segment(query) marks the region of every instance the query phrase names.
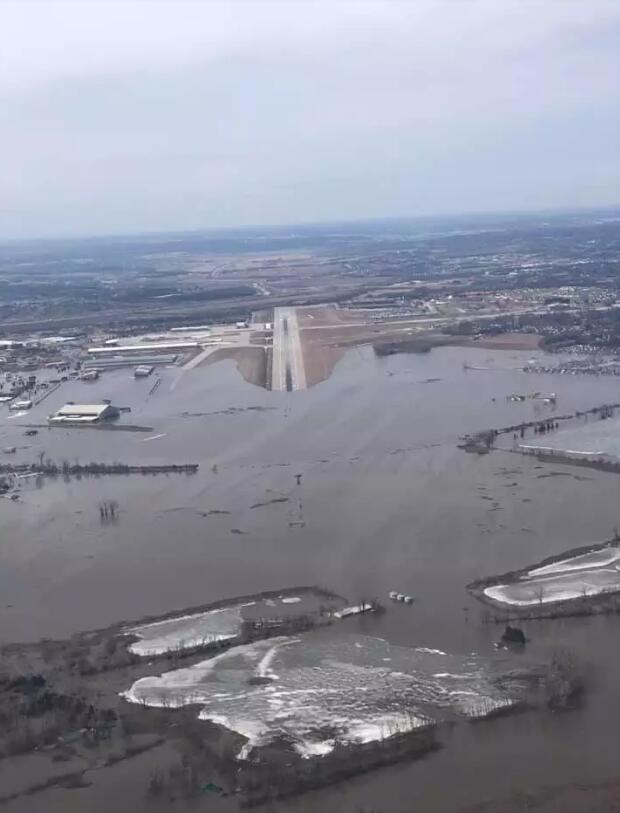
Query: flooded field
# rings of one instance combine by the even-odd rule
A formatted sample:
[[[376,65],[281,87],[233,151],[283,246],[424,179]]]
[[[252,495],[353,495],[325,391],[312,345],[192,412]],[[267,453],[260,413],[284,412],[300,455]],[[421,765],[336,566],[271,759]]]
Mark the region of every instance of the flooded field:
[[[244,382],[231,361],[185,371],[164,367],[157,391],[123,371],[106,372],[98,382],[69,382],[25,415],[0,412],[0,445],[18,447],[10,462],[33,462],[42,454],[55,461],[200,464],[194,475],[131,475],[23,480],[18,501],[0,501],[0,633],[4,642],[66,636],[74,632],[294,584],[322,584],[356,603],[379,596],[388,605],[386,614],[349,619],[345,622],[361,644],[373,640],[373,669],[388,649],[413,659],[422,648],[493,662],[500,629],[481,622],[481,606],[465,591],[466,584],[485,575],[510,571],[568,549],[609,538],[618,521],[616,475],[582,470],[499,451],[483,456],[465,454],[455,447],[461,434],[553,416],[553,407],[533,400],[517,403],[505,400],[513,392],[556,392],[558,415],[618,400],[615,380],[527,374],[518,371],[536,353],[440,348],[428,353],[377,358],[367,349],[349,351],[328,381],[298,394],[270,392]],[[526,630],[532,657],[546,657],[558,647],[569,647],[595,665],[597,684],[586,706],[572,714],[513,717],[480,726],[457,727],[446,748],[421,762],[390,767],[272,808],[310,813],[337,808],[346,813],[365,807],[456,811],[462,806],[522,789],[576,781],[598,781],[615,776],[616,728],[608,713],[620,674],[617,650],[618,619],[602,617],[529,623]],[[69,400],[92,403],[104,398],[132,409],[118,421],[149,427],[149,432],[45,427],[45,416]],[[284,674],[285,692],[305,688],[307,671],[331,659],[328,642],[308,664],[298,644],[279,648],[269,667]],[[119,503],[114,520],[102,521],[98,507],[103,499]],[[339,656],[352,666],[368,654],[352,645]],[[386,601],[391,590],[414,597],[412,606]],[[236,667],[240,681],[267,653]],[[71,805],[88,804],[90,791],[80,791]],[[435,664],[427,666],[433,675],[457,670]],[[224,698],[213,714],[231,715]],[[51,810],[44,797],[28,810]],[[23,435],[30,424],[40,427],[36,436]],[[215,634],[229,634],[229,618]],[[139,781],[130,772],[120,785]],[[251,707],[265,720],[265,707]],[[219,681],[217,668],[205,679]]]
[[[395,646],[378,637],[350,635],[330,636],[281,637],[236,648],[194,666],[139,680],[125,693],[129,701],[157,706],[200,705],[200,719],[212,720],[249,738],[238,757],[248,758],[253,749],[285,736],[303,757],[329,754],[337,745],[375,742],[437,722],[450,713],[468,718],[482,718],[516,702],[493,685],[490,679],[490,663],[475,657],[451,656],[440,650]]]
[[[620,590],[620,574],[618,570],[614,568],[598,568],[578,573],[564,573],[552,576],[533,578],[507,585],[502,585],[486,588],[484,592],[486,596],[502,603],[520,606],[534,606],[551,602],[563,601],[596,595]]]
[[[620,418],[610,418],[602,421],[595,416],[589,416],[560,431],[556,434],[540,441],[538,445],[563,452],[584,455],[603,455],[609,458],[620,459]],[[534,448],[537,444],[531,444]]]

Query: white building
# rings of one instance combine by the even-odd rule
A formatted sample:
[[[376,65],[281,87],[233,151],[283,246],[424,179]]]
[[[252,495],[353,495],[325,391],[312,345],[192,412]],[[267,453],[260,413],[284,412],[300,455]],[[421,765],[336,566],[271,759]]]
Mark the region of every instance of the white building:
[[[49,424],[92,424],[118,417],[120,413],[118,408],[108,403],[102,403],[100,404],[67,404],[52,415],[48,417]]]
[[[138,365],[134,371],[134,377],[138,378],[142,377],[146,377],[150,376],[154,369],[154,365]]]
[[[146,343],[138,345],[130,345],[99,347],[93,347],[88,349],[88,353],[95,356],[118,355],[128,353],[146,353],[187,350],[199,348],[199,344],[195,341],[185,341],[183,342],[168,342]]]
[[[23,400],[15,401],[11,404],[10,403],[9,409],[14,411],[21,410],[29,410],[32,406],[32,400],[28,399]]]

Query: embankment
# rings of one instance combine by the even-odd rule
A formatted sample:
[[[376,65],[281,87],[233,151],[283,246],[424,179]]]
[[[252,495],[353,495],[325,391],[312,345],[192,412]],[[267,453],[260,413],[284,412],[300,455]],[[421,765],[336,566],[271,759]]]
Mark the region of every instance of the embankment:
[[[230,359],[234,360],[238,371],[248,383],[267,388],[268,374],[268,361],[266,348],[255,346],[241,347],[219,348],[209,355],[199,366],[209,366]]]

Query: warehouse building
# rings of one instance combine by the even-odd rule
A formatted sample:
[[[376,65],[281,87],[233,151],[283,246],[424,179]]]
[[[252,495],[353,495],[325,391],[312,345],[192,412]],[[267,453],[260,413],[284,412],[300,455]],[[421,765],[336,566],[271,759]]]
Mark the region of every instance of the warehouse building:
[[[154,369],[154,365],[138,365],[134,371],[134,377],[137,378],[146,377],[150,376]]]
[[[108,403],[94,404],[75,404],[71,403],[65,405],[55,413],[48,417],[48,422],[53,425],[58,424],[94,424],[113,419],[119,416],[120,410],[116,407]]]
[[[163,365],[170,364],[174,364],[179,358],[178,354],[163,354],[159,355],[133,355],[108,357],[110,356],[86,359],[81,366],[85,369],[102,369],[108,367],[112,368],[117,367],[136,366],[140,364]]]
[[[110,368],[125,367],[134,367],[141,364],[158,365],[163,365],[174,364],[178,358],[178,354],[143,355],[139,355],[101,356],[93,357],[84,361],[82,365],[82,369],[97,369],[101,370]]]
[[[151,353],[192,350],[200,347],[197,341],[185,341],[183,342],[169,342],[147,343],[136,345],[127,345],[89,348],[87,352],[94,356],[100,356],[124,354]]]

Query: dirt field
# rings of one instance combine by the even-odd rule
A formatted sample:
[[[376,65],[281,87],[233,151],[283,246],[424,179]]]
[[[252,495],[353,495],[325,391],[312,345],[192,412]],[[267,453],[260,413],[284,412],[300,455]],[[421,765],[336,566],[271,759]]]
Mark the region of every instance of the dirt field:
[[[325,344],[320,333],[316,331],[302,331],[300,333],[302,342],[304,363],[307,386],[309,387],[319,383],[329,378],[336,364],[342,357],[347,350],[335,344]]]
[[[338,308],[330,304],[310,307],[301,307],[297,308],[297,316],[300,328],[309,327],[314,327],[322,325],[343,325],[354,323],[365,322],[367,318],[363,313],[342,308]]]
[[[479,339],[466,336],[425,333],[419,333],[413,336],[382,335],[373,341],[375,348],[379,353],[387,354],[399,352],[426,352],[434,347],[449,346],[474,347],[476,348],[508,350],[533,350],[538,348],[542,338],[534,334],[502,334],[495,336],[485,336]]]
[[[542,337],[536,334],[530,333],[507,333],[494,336],[485,336],[478,340],[470,340],[471,346],[481,347],[491,349],[526,350],[533,350],[538,348],[542,342]]]

